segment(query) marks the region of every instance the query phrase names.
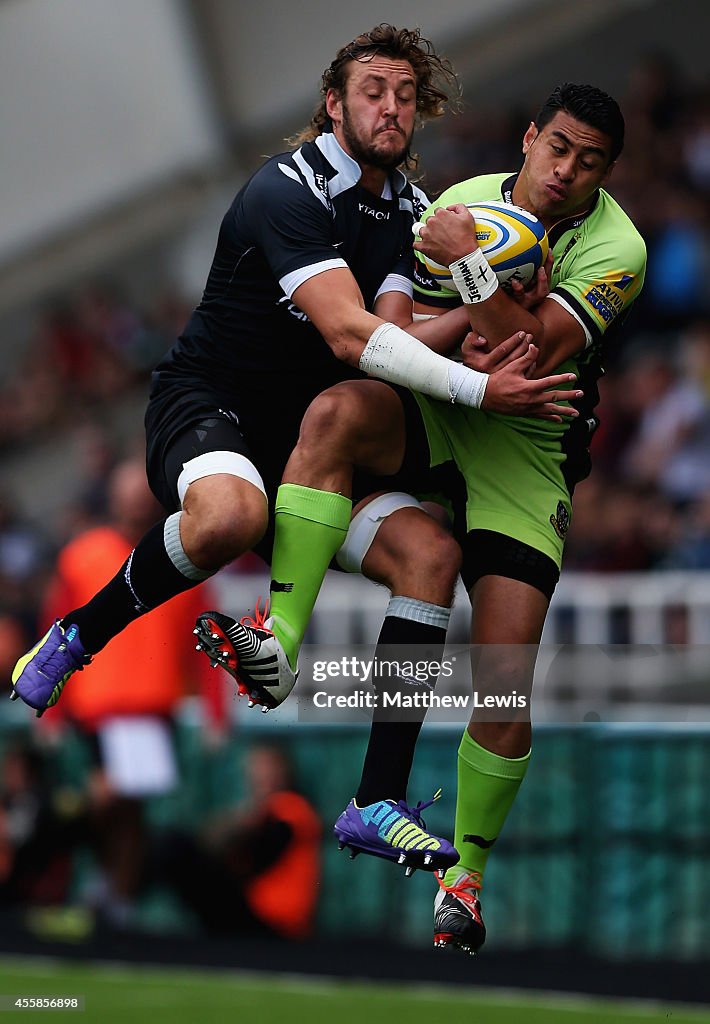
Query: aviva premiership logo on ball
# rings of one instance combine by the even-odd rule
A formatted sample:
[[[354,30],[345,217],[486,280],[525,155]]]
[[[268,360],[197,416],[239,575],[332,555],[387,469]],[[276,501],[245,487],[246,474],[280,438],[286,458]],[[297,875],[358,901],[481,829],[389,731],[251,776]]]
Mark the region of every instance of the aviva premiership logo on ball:
[[[515,278],[525,285],[531,281],[538,268],[544,264],[549,248],[547,234],[541,222],[532,214],[517,206],[500,201],[489,201],[466,204],[474,220],[479,248],[503,285]],[[451,281],[451,273],[449,269],[419,253],[420,257],[433,277],[445,286]]]

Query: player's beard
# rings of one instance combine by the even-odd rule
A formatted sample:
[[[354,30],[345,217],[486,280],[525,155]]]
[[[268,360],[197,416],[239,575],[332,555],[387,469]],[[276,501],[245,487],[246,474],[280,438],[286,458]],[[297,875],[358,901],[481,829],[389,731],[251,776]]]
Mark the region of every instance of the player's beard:
[[[375,167],[389,171],[399,166],[405,159],[408,153],[412,135],[408,138],[404,135],[401,136],[401,147],[383,152],[377,148],[376,142],[367,145],[359,138],[350,118],[347,104],[343,103],[343,112],[342,129],[344,139],[353,158],[360,164]]]

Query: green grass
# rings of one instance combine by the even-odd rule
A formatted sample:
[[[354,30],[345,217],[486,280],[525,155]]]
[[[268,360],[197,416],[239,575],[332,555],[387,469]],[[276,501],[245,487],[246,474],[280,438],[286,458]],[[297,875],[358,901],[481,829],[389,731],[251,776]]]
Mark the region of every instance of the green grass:
[[[377,985],[336,980],[312,980],[280,975],[243,975],[236,973],[98,965],[77,965],[46,961],[33,962],[0,959],[0,996],[72,995],[85,997],[85,1013],[66,1011],[14,1011],[11,1015],[24,1020],[76,1019],[78,1024],[88,1018],[104,1024],[201,1024],[205,1022],[244,1024],[398,1024],[598,1024],[697,1024],[710,1021],[710,1011],[649,1003],[598,1000],[547,994],[482,991],[450,987]]]

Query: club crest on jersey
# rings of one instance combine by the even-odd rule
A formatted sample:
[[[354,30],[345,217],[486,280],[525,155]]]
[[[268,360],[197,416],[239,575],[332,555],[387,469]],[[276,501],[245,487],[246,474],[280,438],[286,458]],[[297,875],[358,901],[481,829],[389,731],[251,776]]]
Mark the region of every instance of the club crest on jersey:
[[[558,536],[562,539],[564,539],[568,531],[570,524],[570,515],[565,505],[560,500],[557,506],[556,513],[550,516],[550,522]]]

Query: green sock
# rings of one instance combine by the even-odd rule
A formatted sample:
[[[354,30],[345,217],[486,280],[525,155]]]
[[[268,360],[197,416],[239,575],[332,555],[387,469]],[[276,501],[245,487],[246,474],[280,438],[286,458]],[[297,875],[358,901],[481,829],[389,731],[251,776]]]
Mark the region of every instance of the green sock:
[[[530,751],[523,758],[511,759],[492,753],[478,744],[465,730],[458,750],[458,784],[454,844],[460,855],[460,862],[448,870],[444,883],[451,886],[462,872],[476,872],[482,876],[493,843],[497,838],[515,799],[529,763]]]
[[[273,630],[283,645],[291,666],[295,667],[299,650],[328,566],[343,542],[349,528],[352,505],[351,500],[343,495],[294,484],[282,484],[278,490],[275,513],[275,539],[273,552],[270,613],[274,619]]]

